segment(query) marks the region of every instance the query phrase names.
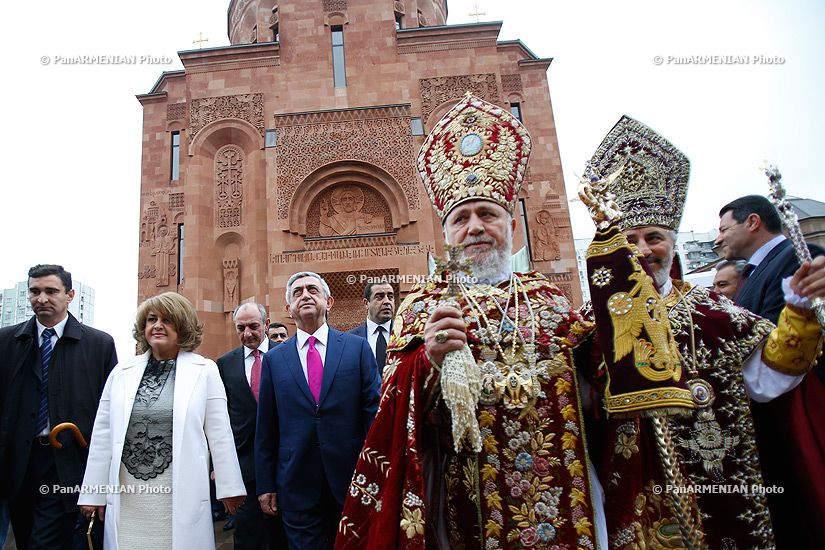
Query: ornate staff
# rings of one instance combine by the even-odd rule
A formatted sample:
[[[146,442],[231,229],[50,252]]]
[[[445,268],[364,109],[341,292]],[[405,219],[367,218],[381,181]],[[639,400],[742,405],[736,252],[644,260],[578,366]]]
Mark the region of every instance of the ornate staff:
[[[481,392],[481,376],[472,353],[466,343],[462,349],[447,352],[441,366],[441,386],[443,398],[452,415],[452,432],[454,448],[459,453],[463,440],[473,451],[478,452],[482,450],[480,431],[475,415],[478,398]],[[457,300],[459,293],[460,271],[470,276],[472,260],[459,261],[459,256],[465,245],[453,245],[445,245],[449,256],[447,262],[435,257],[436,268],[448,282],[446,298],[442,304],[462,309]],[[447,331],[440,331],[435,336],[436,342],[443,343],[447,338]]]
[[[665,478],[669,486],[680,488],[669,494],[670,502],[669,508],[677,520],[684,547],[689,550],[702,550],[706,549],[701,528],[701,519],[693,514],[691,494],[688,488],[691,484],[682,471],[678,450],[666,413],[655,410],[647,413],[656,438],[656,445]],[[597,227],[601,231],[605,231],[613,222],[621,219],[623,214],[615,201],[615,195],[607,190],[611,183],[620,176],[625,166],[624,162],[610,174],[603,178],[589,162],[585,169],[586,176],[580,178],[578,189],[578,199],[584,203]],[[600,237],[597,233],[594,243]]]
[[[788,232],[797,257],[800,263],[810,262],[812,258],[800,227],[798,218],[792,207],[786,198],[786,190],[781,182],[782,177],[777,167],[773,165],[768,166],[765,161],[765,173],[768,178],[771,191],[770,199],[776,207]],[[820,325],[825,333],[825,299],[819,298],[812,298],[811,303]]]

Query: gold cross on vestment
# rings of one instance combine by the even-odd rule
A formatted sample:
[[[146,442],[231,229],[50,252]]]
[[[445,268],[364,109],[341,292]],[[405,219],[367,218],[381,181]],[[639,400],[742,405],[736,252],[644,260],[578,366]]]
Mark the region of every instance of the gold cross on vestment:
[[[448,287],[447,291],[448,295],[458,295],[458,280],[459,272],[463,272],[470,276],[472,261],[471,259],[466,259],[462,261],[458,260],[459,255],[464,248],[464,244],[454,245],[444,244],[448,254],[448,260],[444,261],[437,257],[434,257],[437,271],[442,273],[446,271],[447,275]]]
[[[478,24],[480,16],[485,15],[487,15],[486,12],[478,12],[479,8],[478,4],[475,4],[475,13],[469,13],[468,15],[477,17],[476,18]]]
[[[202,49],[202,43],[209,40],[207,37],[207,39],[203,39],[202,36],[202,32],[199,32],[199,39],[197,40],[193,40],[192,42],[193,44],[198,43],[199,43],[199,49]]]

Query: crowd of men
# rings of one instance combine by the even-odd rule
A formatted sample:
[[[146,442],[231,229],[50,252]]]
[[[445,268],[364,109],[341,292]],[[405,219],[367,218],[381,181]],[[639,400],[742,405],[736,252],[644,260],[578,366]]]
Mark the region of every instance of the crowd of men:
[[[364,290],[365,323],[345,333],[326,322],[335,300],[322,276],[305,270],[290,276],[284,299],[296,332],[271,321],[263,304],[244,302],[231,315],[240,345],[216,360],[224,383],[238,458],[248,496],[233,520],[236,549],[615,548],[818,548],[825,539],[825,389],[819,364],[823,335],[810,307],[825,295],[825,250],[811,245],[813,261],[800,266],[774,206],[762,196],[742,197],[721,208],[719,239],[727,261],[718,267],[713,291],[687,283],[674,270],[675,242],[687,190],[690,162],[675,146],[639,122],[623,116],[590,160],[580,193],[599,229],[587,254],[592,303],[578,310],[542,273],[512,273],[514,214],[532,143],[523,125],[506,111],[467,94],[426,139],[419,158],[420,174],[442,224],[447,245],[459,245],[458,257],[409,291],[400,306],[392,283],[370,283]],[[74,493],[40,489],[81,485],[86,449],[67,429],[56,435],[60,450],[48,438],[55,426],[71,421],[88,442],[105,379],[117,361],[111,336],[79,323],[67,310],[73,295],[71,275],[58,265],[37,265],[28,272],[33,319],[0,332],[0,497],[7,505],[18,549],[66,549],[85,540]]]

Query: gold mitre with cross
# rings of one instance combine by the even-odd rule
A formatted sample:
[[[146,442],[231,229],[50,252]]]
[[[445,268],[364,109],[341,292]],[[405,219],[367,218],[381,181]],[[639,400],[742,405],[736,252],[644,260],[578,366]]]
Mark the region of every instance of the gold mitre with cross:
[[[442,223],[453,208],[466,201],[481,199],[497,203],[513,215],[526,170],[531,148],[531,140],[523,124],[505,109],[484,101],[467,92],[464,98],[437,123],[425,140],[418,157],[418,169],[429,197]]]
[[[619,224],[621,230],[650,225],[662,226],[677,231],[681,221],[688,185],[690,170],[690,162],[687,156],[661,135],[645,125],[624,115],[603,140],[589,163],[587,177],[599,179],[607,177],[621,169],[621,173],[608,185],[607,192],[615,195],[615,202],[623,214]]]

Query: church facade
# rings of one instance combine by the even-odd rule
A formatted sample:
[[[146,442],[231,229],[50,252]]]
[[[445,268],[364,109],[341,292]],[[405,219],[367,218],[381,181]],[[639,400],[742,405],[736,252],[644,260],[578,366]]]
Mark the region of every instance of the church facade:
[[[179,291],[193,302],[205,327],[200,353],[213,358],[238,345],[230,313],[243,301],[257,301],[269,308],[271,319],[295,327],[285,311],[285,283],[291,274],[304,270],[318,272],[329,282],[334,300],[329,325],[344,331],[364,322],[362,294],[365,283],[387,276],[402,298],[416,278],[428,272],[428,253],[444,257],[442,229],[419,178],[415,159],[427,133],[467,90],[520,116],[533,140],[533,151],[519,203],[513,250],[525,249],[531,268],[547,274],[577,306],[581,301],[574,247],[546,73],[552,60],[538,58],[520,41],[499,41],[500,22],[446,26],[447,0],[232,0],[226,15],[231,46],[179,52],[185,70],[163,73],[149,93],[138,96],[144,111],[139,242],[138,302],[165,291]]]

